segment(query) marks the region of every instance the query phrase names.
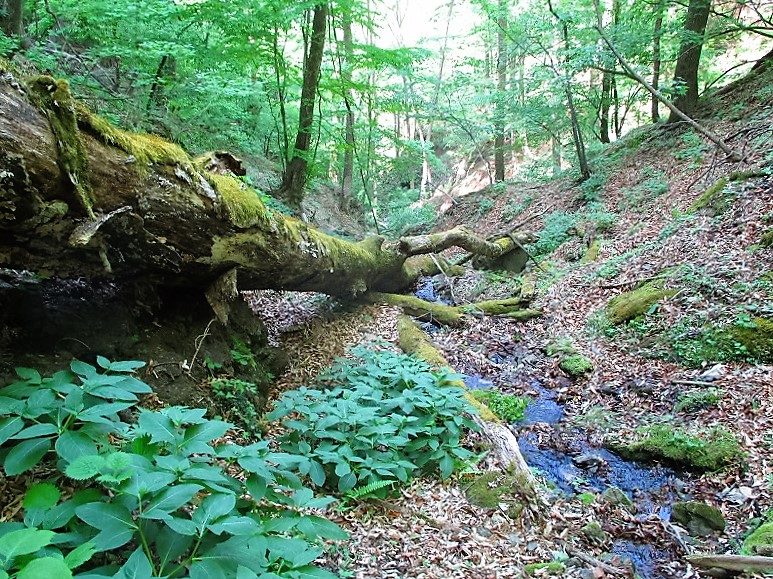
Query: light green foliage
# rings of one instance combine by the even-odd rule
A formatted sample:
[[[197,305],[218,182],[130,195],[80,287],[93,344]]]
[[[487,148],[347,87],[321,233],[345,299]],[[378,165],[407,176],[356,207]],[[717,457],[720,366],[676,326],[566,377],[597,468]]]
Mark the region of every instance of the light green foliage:
[[[487,212],[489,212],[494,205],[494,201],[488,197],[483,197],[480,201],[478,207],[476,215],[478,219],[482,218]]]
[[[685,393],[680,396],[678,401],[674,408],[674,412],[692,412],[716,406],[721,399],[722,395],[722,391],[716,388],[707,388],[709,389]]]
[[[523,197],[520,201],[513,200],[505,205],[502,214],[503,221],[510,222],[524,211],[533,203],[534,199],[533,197],[528,195]]]
[[[693,132],[687,132],[679,137],[679,142],[673,154],[676,160],[682,162],[691,162],[690,166],[694,168],[698,167],[703,160],[706,154],[711,151],[711,147],[705,142],[702,137]]]
[[[435,210],[429,203],[420,206],[416,204],[418,197],[418,192],[410,191],[393,197],[393,201],[389,203],[386,213],[386,222],[384,226],[384,231],[392,236],[399,237],[408,233],[417,233],[429,231],[437,218]]]
[[[304,509],[326,506],[331,499],[318,498],[302,484],[297,472],[308,472],[309,458],[272,450],[267,440],[244,446],[219,441],[232,425],[205,417],[205,410],[173,407],[154,412],[137,407],[138,395],[150,393],[152,389],[132,375],[142,362],[112,362],[100,356],[95,366],[74,360],[69,369],[44,378],[34,369],[17,368],[20,380],[0,390],[0,452],[6,476],[24,473],[43,462],[47,473],[57,469],[80,484],[63,501],[61,487],[73,488],[61,477],[32,486],[24,496],[23,522],[0,523],[0,575],[22,579],[71,577],[73,568],[104,566],[94,577],[131,576],[141,577],[270,576],[294,579],[302,576],[332,579],[336,576],[311,564],[321,554],[320,540],[342,540],[348,535],[329,520],[304,513]],[[124,411],[133,411],[137,419],[127,424],[117,414]]]
[[[577,220],[576,216],[567,212],[556,211],[545,216],[543,229],[540,232],[540,237],[533,247],[535,255],[546,255],[551,253],[569,238]]]
[[[321,388],[304,388],[284,393],[269,416],[270,420],[285,418],[283,424],[289,431],[279,440],[283,451],[305,455],[309,460],[304,472],[314,484],[345,493],[357,487],[385,480],[403,484],[421,472],[433,473],[438,471],[443,478],[448,478],[457,466],[473,460],[474,454],[463,447],[461,442],[465,429],[476,429],[475,424],[465,415],[475,412],[465,398],[463,389],[447,385],[459,377],[442,372],[435,372],[425,363],[407,355],[358,348],[354,350],[355,360],[340,360],[322,379]],[[374,491],[378,496],[386,495],[388,488],[379,488]]]
[[[591,372],[593,369],[593,363],[586,357],[579,354],[576,354],[564,357],[559,361],[559,367],[568,374],[573,377],[580,377]]]
[[[261,394],[258,386],[253,382],[227,377],[219,377],[211,380],[210,385],[217,401],[225,417],[234,422],[252,436],[259,437],[262,433],[262,426],[257,408],[257,401],[260,400]]]
[[[552,357],[561,354],[572,354],[576,353],[576,349],[571,338],[563,336],[551,339],[546,348],[546,354]]]
[[[576,497],[583,505],[588,506],[595,502],[596,496],[594,493],[587,492],[576,495]]]
[[[471,392],[473,397],[487,406],[499,419],[508,423],[513,423],[521,421],[524,417],[524,413],[528,403],[528,399],[511,395],[503,394],[495,390],[476,390]]]
[[[640,439],[632,442],[616,442],[610,445],[615,450],[627,457],[641,460],[658,459],[687,468],[691,468],[700,471],[716,471],[742,461],[744,454],[738,441],[733,434],[723,428],[715,428],[699,434],[692,434],[671,425],[658,425],[646,429]]]

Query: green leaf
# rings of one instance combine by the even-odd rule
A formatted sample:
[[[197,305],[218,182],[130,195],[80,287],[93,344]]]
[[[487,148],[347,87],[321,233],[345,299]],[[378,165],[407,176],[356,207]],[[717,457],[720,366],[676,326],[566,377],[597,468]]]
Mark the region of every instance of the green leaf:
[[[37,423],[25,428],[13,436],[12,439],[16,440],[36,438],[54,434],[58,432],[56,425],[49,423]]]
[[[207,422],[195,425],[185,430],[184,441],[186,454],[199,453],[205,454],[213,451],[209,443],[214,440],[223,436],[233,425],[222,421],[214,420],[209,420]]]
[[[222,560],[206,559],[196,561],[191,565],[189,573],[190,579],[228,579],[233,576],[232,565],[227,565]]]
[[[68,568],[74,569],[89,561],[96,552],[94,544],[90,542],[86,542],[81,544],[65,556],[64,561]]]
[[[98,454],[97,446],[90,436],[84,432],[67,430],[59,436],[55,443],[55,449],[59,457],[70,463],[81,457]]]
[[[155,540],[155,551],[160,563],[160,567],[163,568],[169,563],[176,560],[188,551],[193,542],[193,537],[180,534],[168,527],[163,527],[159,532]]]
[[[98,375],[95,367],[91,365],[81,361],[77,360],[73,360],[70,365],[70,368],[74,373],[86,378],[92,378]]]
[[[38,371],[34,369],[25,367],[16,367],[15,370],[16,374],[22,379],[34,385],[38,385],[42,383],[42,378]]]
[[[181,484],[168,488],[150,501],[145,509],[141,514],[141,518],[152,519],[165,519],[169,518],[170,514],[183,505],[189,502],[196,493],[203,488],[200,484]]]
[[[76,459],[65,468],[65,474],[69,477],[75,480],[86,480],[94,477],[100,474],[105,465],[105,458],[101,455],[86,455]]]
[[[349,533],[344,530],[336,524],[324,518],[316,516],[303,516],[296,525],[296,529],[305,535],[311,540],[319,538],[334,540],[345,540],[349,538]]]
[[[123,566],[120,568],[119,573],[114,577],[124,579],[150,579],[153,575],[152,567],[141,547],[138,547],[132,554]]]
[[[455,464],[454,459],[449,454],[445,454],[439,462],[439,466],[441,473],[442,479],[447,479],[452,474]]]
[[[54,485],[50,483],[36,483],[29,488],[25,494],[22,506],[26,509],[49,509],[55,506],[58,502],[61,496],[59,489]]]
[[[43,557],[45,558],[35,559],[28,562],[20,572],[16,575],[16,579],[71,579],[73,576],[70,569],[63,560],[52,557]]]
[[[198,534],[197,526],[192,520],[179,517],[168,516],[164,521],[168,527],[177,533],[187,536],[194,536]]]
[[[350,472],[345,475],[339,479],[338,484],[338,490],[343,493],[352,489],[356,485],[357,481],[357,477],[354,473]]]
[[[92,422],[103,422],[102,418],[108,417],[128,408],[134,406],[133,402],[115,402],[109,403],[97,404],[82,411],[78,414],[78,419],[83,421]]]
[[[0,420],[0,446],[12,437],[24,427],[24,421],[21,417],[15,416],[16,417],[11,417]]]
[[[30,469],[39,463],[42,458],[51,448],[51,439],[36,439],[26,440],[13,447],[5,459],[4,465],[7,476],[12,476],[20,474]]]
[[[338,579],[339,576],[331,572],[321,568],[308,565],[293,569],[293,576],[298,579]]]
[[[214,523],[209,525],[208,529],[216,535],[220,535],[223,533],[227,533],[231,535],[238,535],[249,536],[253,535],[261,529],[256,521],[246,516],[230,516],[219,520]]]
[[[324,485],[326,479],[326,475],[325,471],[323,467],[319,462],[312,460],[309,467],[309,475],[312,481],[315,485],[320,486]]]
[[[76,516],[89,525],[101,531],[92,541],[98,551],[104,551],[114,549],[124,545],[132,539],[137,528],[130,511],[121,505],[101,502],[95,502],[82,505],[76,508]]]
[[[98,365],[102,368],[109,371],[111,363],[110,360],[100,355],[97,355],[96,360]]]
[[[23,555],[31,554],[50,544],[55,533],[48,530],[40,530],[33,528],[26,528],[15,531],[12,531],[0,537],[0,554],[8,561],[18,556]]]
[[[138,369],[143,367],[147,364],[142,361],[121,361],[117,362],[112,362],[110,365],[110,370],[113,372],[133,372]]]
[[[158,412],[142,411],[139,418],[140,434],[147,434],[151,436],[151,442],[174,442],[178,435],[177,432],[170,418]]]

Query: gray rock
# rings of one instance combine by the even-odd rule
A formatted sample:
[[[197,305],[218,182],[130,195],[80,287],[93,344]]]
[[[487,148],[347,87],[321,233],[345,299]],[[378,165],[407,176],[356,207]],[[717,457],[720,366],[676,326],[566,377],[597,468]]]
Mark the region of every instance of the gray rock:
[[[691,535],[698,536],[706,536],[710,535],[715,531],[724,531],[726,523],[724,517],[719,510],[706,503],[698,501],[688,501],[675,503],[672,510],[672,520],[686,528]]]

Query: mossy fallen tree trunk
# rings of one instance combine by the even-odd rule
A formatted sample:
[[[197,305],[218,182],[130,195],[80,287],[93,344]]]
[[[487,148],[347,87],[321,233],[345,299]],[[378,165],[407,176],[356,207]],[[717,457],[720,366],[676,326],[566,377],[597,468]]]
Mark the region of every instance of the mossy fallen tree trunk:
[[[480,315],[498,316],[523,321],[542,315],[541,311],[528,309],[524,309],[525,301],[519,297],[500,300],[492,300],[457,306],[452,306],[437,302],[430,302],[414,296],[379,292],[367,292],[361,299],[370,303],[379,303],[393,305],[402,307],[405,312],[423,321],[436,322],[443,325],[454,326],[460,326],[464,321],[464,314],[473,316]]]
[[[437,251],[458,242],[487,252],[500,246],[458,231],[431,235],[432,243],[426,244],[423,237],[389,241],[377,235],[355,244],[321,233],[300,221],[267,209],[257,193],[226,171],[208,170],[212,163],[197,163],[178,147],[155,136],[131,134],[113,127],[71,98],[66,82],[43,76],[22,83],[9,74],[0,75],[0,268],[29,270],[41,276],[132,282],[148,286],[204,288],[231,271],[240,290],[268,288],[320,292],[342,297],[358,296],[370,290],[392,292],[405,288],[419,275],[432,268],[434,261],[417,253]]]

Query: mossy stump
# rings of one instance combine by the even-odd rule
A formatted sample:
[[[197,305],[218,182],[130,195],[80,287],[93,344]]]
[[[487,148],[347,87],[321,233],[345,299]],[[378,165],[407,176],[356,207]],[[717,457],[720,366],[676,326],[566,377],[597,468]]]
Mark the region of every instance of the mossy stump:
[[[752,325],[743,326],[743,327],[735,325],[730,330],[731,337],[737,342],[744,346],[750,355],[757,360],[764,363],[768,363],[773,362],[773,320],[760,317],[752,318]]]

